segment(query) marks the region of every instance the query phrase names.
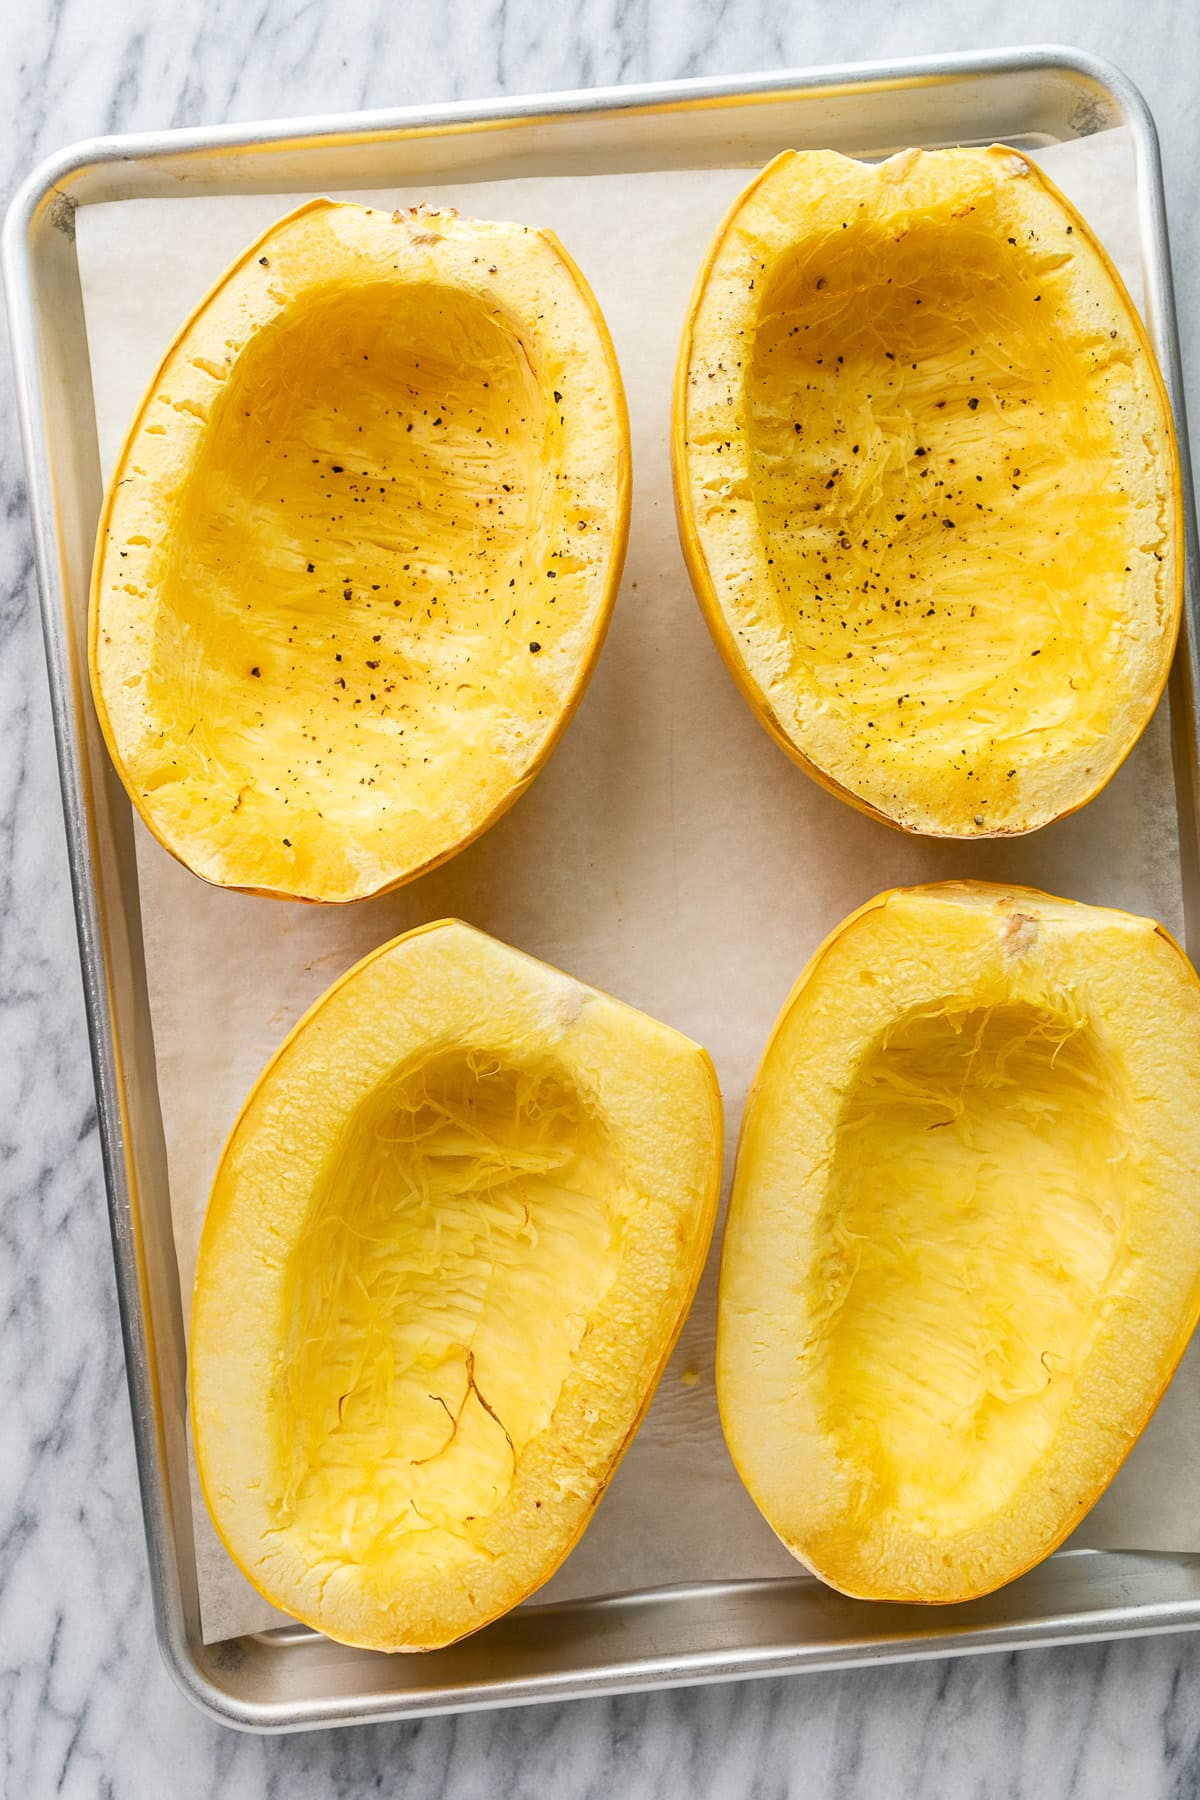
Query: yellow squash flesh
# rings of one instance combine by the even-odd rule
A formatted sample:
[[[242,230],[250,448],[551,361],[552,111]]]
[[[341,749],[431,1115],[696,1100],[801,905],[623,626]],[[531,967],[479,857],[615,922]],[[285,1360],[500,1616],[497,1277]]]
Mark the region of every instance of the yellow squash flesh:
[[[827,1583],[855,1597],[913,1602],[961,1601],[999,1587],[1054,1550],[1103,1491],[1152,1413],[1200,1314],[1200,983],[1176,944],[1151,921],[1027,891],[970,882],[887,893],[851,917],[819,950],[784,1007],[747,1104],[722,1252],[717,1391],[729,1449],[750,1493],[785,1545]]]
[[[452,855],[515,801],[547,757],[581,695],[604,636],[623,561],[628,525],[630,468],[625,402],[609,334],[582,275],[550,233],[423,209],[397,214],[317,199],[281,220],[230,269],[187,324],[153,380],[113,475],[100,524],[92,592],[90,661],[94,696],[111,754],[132,800],[156,838],[199,875],[222,885],[313,900],[348,901],[392,888]]]
[[[190,1337],[191,1410],[198,1466],[213,1521],[233,1559],[272,1603],[343,1642],[392,1651],[441,1647],[504,1613],[550,1577],[584,1529],[654,1390],[703,1267],[719,1192],[722,1130],[719,1089],[707,1053],[671,1029],[457,922],[441,922],[399,938],[351,970],[302,1020],[259,1080],[231,1136],[214,1183],[199,1252]]]
[[[1025,156],[999,147],[906,153],[873,167],[830,152],[784,153],[749,186],[721,226],[698,280],[681,347],[672,427],[680,542],[711,631],[741,689],[770,734],[812,776],[861,810],[907,831],[966,838],[1027,832],[1086,803],[1114,773],[1148,722],[1168,673],[1182,600],[1181,496],[1177,454],[1166,394],[1146,334],[1118,275],[1076,211]]]

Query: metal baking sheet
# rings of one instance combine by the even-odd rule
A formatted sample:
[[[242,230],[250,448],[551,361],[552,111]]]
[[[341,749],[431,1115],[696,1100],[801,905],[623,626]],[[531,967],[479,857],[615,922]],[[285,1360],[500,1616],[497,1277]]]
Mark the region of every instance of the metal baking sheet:
[[[128,803],[109,767],[88,702],[84,630],[91,546],[101,493],[95,417],[74,231],[76,209],[114,199],[271,193],[641,171],[756,166],[784,146],[832,146],[856,155],[881,155],[908,145],[1005,140],[1038,147],[1125,125],[1134,145],[1146,315],[1183,432],[1182,397],[1157,146],[1145,104],[1119,73],[1073,51],[1029,50],[930,61],[543,97],[538,99],[104,140],[73,147],[36,172],[14,203],[6,231],[5,266],[121,1306],[159,1638],[168,1664],[191,1697],[228,1724],[283,1729],[843,1664],[1200,1626],[1200,1557],[1066,1551],[997,1596],[943,1611],[856,1604],[804,1578],[694,1584],[524,1608],[467,1642],[425,1657],[383,1657],[338,1646],[298,1626],[203,1644],[186,1458],[185,1355]],[[1188,515],[1188,602],[1171,695],[1183,910],[1196,951],[1195,520]]]

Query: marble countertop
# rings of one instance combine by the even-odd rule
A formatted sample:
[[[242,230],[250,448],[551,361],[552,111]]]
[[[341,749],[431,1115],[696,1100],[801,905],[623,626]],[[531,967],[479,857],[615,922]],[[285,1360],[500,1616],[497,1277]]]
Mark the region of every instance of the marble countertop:
[[[240,1736],[209,1723],[172,1686],[154,1643],[20,458],[8,390],[8,359],[0,359],[0,678],[0,1393],[0,1791],[7,1800],[137,1800],[389,1794],[456,1800],[477,1796],[786,1796],[891,1797],[1191,1795],[1200,1787],[1200,1638],[1157,1639],[710,1688],[277,1739]],[[35,160],[92,133],[1045,41],[1079,44],[1124,66],[1152,103],[1163,140],[1192,415],[1200,419],[1200,228],[1190,201],[1200,150],[1200,38],[1179,0],[1011,0],[1003,10],[972,0],[783,5],[780,0],[582,0],[563,8],[537,0],[342,0],[177,0],[26,0],[0,24],[0,180],[6,197]]]

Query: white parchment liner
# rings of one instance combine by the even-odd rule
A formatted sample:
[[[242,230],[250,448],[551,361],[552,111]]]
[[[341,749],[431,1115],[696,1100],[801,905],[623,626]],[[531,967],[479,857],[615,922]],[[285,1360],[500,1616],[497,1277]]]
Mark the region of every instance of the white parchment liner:
[[[147,963],[179,1265],[186,1310],[207,1190],[226,1134],[259,1070],[300,1013],[355,959],[404,929],[437,916],[456,915],[670,1022],[710,1048],[722,1082],[731,1150],[751,1076],[781,1002],[813,948],[843,916],[881,888],[966,875],[1030,883],[1070,897],[1132,909],[1181,928],[1178,851],[1165,702],[1139,748],[1103,795],[1081,813],[1028,839],[971,847],[905,838],[854,813],[792,767],[755,722],[715,652],[692,595],[675,538],[667,449],[672,371],[685,302],[708,240],[746,170],[551,178],[355,194],[387,207],[436,199],[471,213],[553,227],[591,281],[612,330],[627,387],[633,436],[636,501],[625,579],[608,641],[584,702],[547,768],[512,813],[451,864],[391,897],[340,910],[221,893],[189,875],[139,828],[138,856]],[[654,1406],[587,1535],[541,1598],[596,1595],[670,1583],[799,1573],[744,1493],[722,1444],[712,1382],[717,1246]],[[132,412],[181,322],[243,246],[294,203],[278,196],[116,202],[80,209],[78,234],[103,468],[111,469]],[[1131,1459],[1073,1541],[1106,1547],[1185,1550],[1200,1547],[1193,1483],[1200,1437],[1200,1371],[1194,1350]],[[1120,130],[1041,152],[1040,159],[1097,228],[1137,299],[1141,286],[1131,147]],[[205,1638],[225,1638],[277,1620],[221,1550],[195,1490],[197,1558]]]

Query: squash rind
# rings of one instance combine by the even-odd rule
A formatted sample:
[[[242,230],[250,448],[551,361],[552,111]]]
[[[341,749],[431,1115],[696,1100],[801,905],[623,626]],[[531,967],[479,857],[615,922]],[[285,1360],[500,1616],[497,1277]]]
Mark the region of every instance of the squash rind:
[[[883,894],[852,915],[819,949],[785,1004],[747,1101],[723,1246],[718,1335],[718,1400],[731,1456],[752,1497],[788,1550],[829,1585],[857,1598],[943,1604],[987,1594],[1055,1550],[1109,1483],[1153,1412],[1200,1316],[1200,982],[1178,946],[1153,922],[1020,889],[970,881]],[[1052,1121],[1035,1165],[983,1170],[974,1220],[954,1164],[940,1211],[938,1145],[976,1170],[970,1154],[928,1134],[953,1116],[908,1111],[907,1141],[872,1142],[872,1206],[855,1216],[855,1188],[840,1150],[873,1057],[893,1085],[902,1079],[892,1050],[906,1018],[934,1016],[946,998],[1073,1008],[1073,1024],[1098,1046],[1088,1079],[1110,1072],[1124,1112],[1072,1119],[1070,1094],[1058,1119],[1081,1145],[1076,1192],[1086,1219],[1049,1259],[1039,1245],[1056,1242],[1050,1178],[1056,1142]],[[1106,1169],[1105,1130],[1117,1148],[1105,1248],[1088,1207]],[[896,1401],[905,1369],[920,1370],[918,1412]],[[844,1234],[863,1246],[851,1273],[828,1250]],[[994,1135],[1002,1091],[986,1088],[977,1116]],[[930,1195],[925,1222],[913,1228],[912,1168]],[[1011,1350],[1027,1325],[1044,1360]],[[1012,1322],[1013,1339],[991,1337],[997,1317]],[[954,1402],[966,1361],[969,1406]]]
[[[440,921],[396,939],[350,970],[302,1019],[260,1077],[230,1137],[214,1182],[197,1265],[190,1348],[191,1416],[201,1482],[218,1535],[245,1574],[275,1605],[341,1641],[392,1651],[435,1648],[483,1626],[546,1581],[580,1536],[651,1399],[703,1268],[720,1185],[721,1109],[715,1075],[705,1051],[669,1029],[456,921]],[[570,1282],[536,1318],[523,1318],[519,1284],[503,1307],[503,1333],[571,1331],[549,1349],[558,1362],[540,1426],[513,1433],[511,1471],[496,1426],[526,1405],[546,1361],[508,1369],[481,1310],[466,1350],[467,1388],[485,1396],[470,1423],[501,1452],[497,1493],[482,1509],[468,1499],[465,1520],[425,1532],[385,1514],[394,1467],[365,1460],[333,1496],[346,1517],[346,1550],[330,1560],[325,1479],[311,1462],[299,1488],[288,1477],[288,1331],[306,1294],[296,1280],[296,1256],[319,1193],[345,1191],[343,1240],[362,1239],[349,1210],[365,1182],[344,1159],[347,1127],[386,1087],[397,1064],[458,1043],[531,1068],[551,1067],[594,1107],[616,1173],[613,1188],[580,1196],[609,1226],[608,1250],[585,1252],[596,1267],[585,1318],[573,1326]],[[517,1255],[501,1241],[493,1274],[479,1289],[447,1211],[442,1280],[455,1318],[483,1305],[494,1281],[525,1280],[560,1230],[529,1179],[524,1208],[534,1234]],[[430,1432],[459,1406],[438,1401],[447,1370],[436,1360],[405,1389],[402,1353],[425,1314],[413,1313],[402,1287],[393,1313],[397,1405],[415,1390],[425,1416],[396,1412],[397,1430]],[[318,1447],[339,1482],[356,1456],[352,1381]],[[400,1482],[428,1482],[439,1507],[460,1490],[437,1485],[439,1448],[420,1441],[390,1451],[413,1460]],[[322,1367],[341,1356],[336,1337],[322,1351]],[[311,1260],[298,1266],[304,1284],[319,1279]],[[450,1358],[461,1377],[462,1344]]]
[[[316,199],[276,223],[234,263],[184,326],[147,392],[108,487],[97,539],[89,627],[89,666],[100,725],[131,801],[164,847],[208,881],[285,898],[343,901],[385,892],[442,863],[496,821],[541,769],[583,693],[608,627],[627,542],[630,499],[629,425],[615,352],[599,309],[579,270],[550,232],[417,209],[402,215]],[[455,411],[428,404],[420,344],[438,344],[438,312],[477,340]],[[285,354],[297,361],[279,393],[295,378],[312,398],[290,426],[291,443],[258,424],[258,388]],[[361,415],[338,419],[336,380],[357,349],[356,332],[366,348],[350,369]],[[494,350],[508,359],[508,389],[488,399],[487,358]],[[527,429],[538,461],[513,485],[508,467]],[[528,418],[486,417],[487,404],[521,409],[521,383],[534,403]],[[457,486],[439,523],[439,484],[449,476]],[[414,335],[387,317],[401,303],[414,317]],[[471,459],[488,443],[480,491]],[[367,446],[361,469],[338,452]],[[331,327],[316,319],[333,302]]]
[[[1079,214],[1027,158],[1003,147],[905,154],[873,168],[830,152],[785,152],[757,176],[726,216],[700,269],[684,327],[674,386],[672,450],[680,547],[715,642],[746,700],[772,738],[819,784],[886,825],[937,837],[1007,836],[1036,829],[1094,798],[1142,734],[1167,680],[1182,604],[1182,488],[1168,401],[1143,325],[1116,271]],[[1046,340],[1100,339],[1130,371],[1115,403],[1114,486],[1132,495],[1127,528],[1130,548],[1124,593],[1112,554],[1103,568],[1105,619],[1090,641],[1099,676],[1081,675],[1063,638],[1061,684],[1057,664],[1021,661],[1020,642],[1004,643],[1004,622],[990,617],[988,644],[971,676],[979,692],[939,741],[918,732],[920,709],[941,694],[948,666],[937,609],[943,545],[934,529],[927,542],[906,503],[892,513],[863,512],[857,487],[859,451],[871,446],[824,435],[819,413],[812,452],[828,480],[799,476],[793,486],[796,514],[817,508],[815,530],[830,559],[815,566],[833,586],[810,601],[808,564],[799,564],[800,594],[778,572],[786,553],[759,514],[753,363],[761,298],[791,256],[814,263],[842,233],[836,220],[848,214],[847,242],[854,241],[858,208],[865,208],[882,238],[930,217],[947,229],[944,256],[954,257],[954,207],[968,215],[974,202],[1013,207],[1068,259]],[[934,383],[926,412],[896,423],[896,441],[885,444],[912,495],[927,496],[918,475],[960,479],[944,462],[912,462],[927,455],[921,438],[954,415],[936,409]],[[1007,503],[1012,494],[983,461],[990,487],[961,494],[944,543],[959,542],[969,566],[977,491]],[[1064,563],[1051,619],[1085,631],[1084,614],[1068,588],[1088,594],[1087,577]],[[819,668],[788,612],[851,661]],[[988,682],[988,657],[1030,680],[1028,697]],[[837,372],[848,387],[845,436],[870,365]],[[1068,699],[1079,717],[1074,745],[1069,740],[1075,715],[1060,705],[1061,689],[1085,688],[1095,717]],[[1144,506],[1158,517],[1156,540],[1142,545],[1137,516]],[[798,365],[796,433],[806,431],[805,367]],[[855,666],[873,683],[870,703],[854,699]],[[1019,592],[1020,573],[1002,577],[1005,605]],[[918,649],[896,662],[895,633]],[[1031,633],[1024,657],[1042,654]]]

